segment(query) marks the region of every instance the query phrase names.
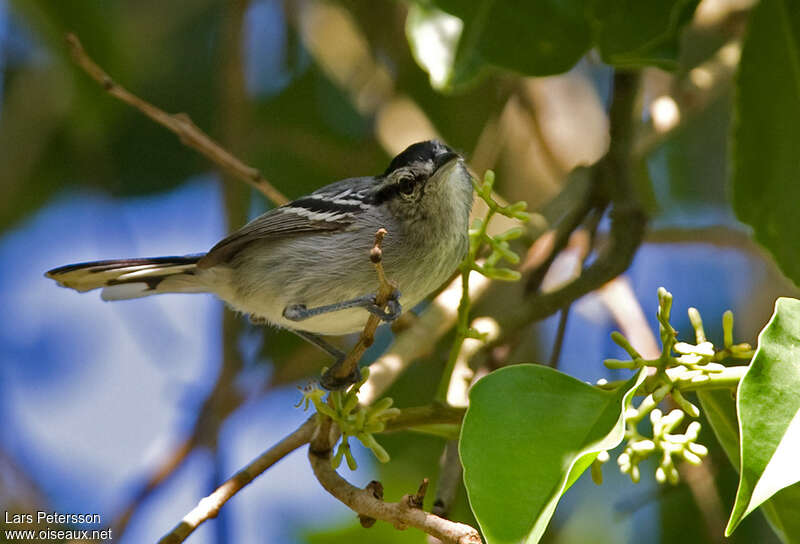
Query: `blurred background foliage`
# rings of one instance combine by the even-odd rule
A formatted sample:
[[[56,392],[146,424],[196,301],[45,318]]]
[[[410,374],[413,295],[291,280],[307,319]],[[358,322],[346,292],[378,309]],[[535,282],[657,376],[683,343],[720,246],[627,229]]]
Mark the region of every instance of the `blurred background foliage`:
[[[766,321],[776,296],[798,294],[731,211],[731,187],[738,216],[749,222],[789,275],[797,281],[797,185],[784,182],[797,171],[798,78],[789,75],[791,48],[797,53],[798,10],[786,1],[756,11],[760,24],[752,36],[775,48],[766,56],[744,50],[738,95],[734,94],[744,35],[755,8],[749,0],[466,2],[199,0],[193,2],[0,0],[0,211],[3,321],[0,407],[6,428],[0,436],[0,504],[7,510],[99,511],[123,542],[155,541],[206,493],[305,416],[290,407],[299,397],[293,387],[314,375],[327,360],[288,333],[255,328],[211,302],[140,301],[113,306],[60,290],[40,277],[44,270],[74,260],[202,251],[229,230],[270,205],[242,183],[218,176],[212,164],[138,112],[114,100],[71,63],[63,38],[68,31],[78,35],[87,51],[118,83],[169,112],[183,112],[291,198],[343,177],[381,173],[392,156],[414,141],[438,136],[466,154],[474,171],[496,170],[498,192],[508,200],[524,200],[553,224],[575,202],[576,170],[597,163],[609,145],[607,106],[613,66],[641,71],[641,123],[636,132],[633,167],[636,195],[650,213],[650,230],[629,272],[615,286],[582,298],[569,318],[560,368],[589,381],[606,375],[600,361],[617,353],[606,337],[624,318],[653,330],[656,286],[666,284],[682,307],[697,305],[708,317],[709,336],[722,337],[710,318],[731,306],[737,313],[737,336],[751,340]],[[547,542],[718,542],[734,496],[736,474],[706,429],[712,460],[701,469],[685,468],[678,487],[631,486],[609,470],[602,489],[583,479],[566,495],[545,538]],[[424,542],[424,535],[379,524],[368,531],[313,482],[299,454],[245,490],[191,538],[191,542]],[[437,473],[444,440],[404,433],[381,438],[393,462],[376,467],[362,454],[358,479],[380,478],[391,501]],[[389,391],[398,406],[422,405],[431,398],[448,344],[444,341]],[[548,360],[558,322],[550,319],[519,330],[515,361]],[[776,542],[759,514],[744,521],[731,542]],[[548,281],[556,285],[570,275],[569,247]],[[491,315],[513,300],[509,294],[482,303],[481,312]],[[452,517],[474,524],[462,489]],[[768,29],[784,21],[787,42],[771,43]],[[117,393],[100,399],[86,391],[112,383]],[[367,357],[375,357],[392,337],[385,329]],[[735,95],[741,139],[730,140]]]

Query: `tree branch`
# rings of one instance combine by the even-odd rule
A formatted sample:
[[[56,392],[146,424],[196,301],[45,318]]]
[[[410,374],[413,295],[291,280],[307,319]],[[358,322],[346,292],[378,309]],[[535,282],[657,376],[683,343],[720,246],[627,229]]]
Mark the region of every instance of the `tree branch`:
[[[376,329],[381,323],[381,318],[374,314],[370,314],[366,324],[356,344],[342,361],[338,362],[324,374],[321,381],[324,387],[331,389],[340,388],[341,384],[346,384],[353,381],[352,378],[356,373],[357,366],[364,353],[373,343]],[[382,242],[387,233],[387,229],[381,228],[376,232],[374,243],[370,255],[370,259],[375,267],[379,282],[379,287],[375,299],[375,305],[383,309],[396,289],[387,278],[382,265]]]
[[[210,518],[216,517],[222,506],[233,496],[258,476],[291,452],[310,441],[316,426],[316,415],[307,420],[296,430],[252,461],[219,487],[211,494],[200,501],[197,506],[188,513],[176,527],[166,535],[160,539],[158,544],[176,544],[184,541],[197,527]]]
[[[558,289],[550,292],[532,295],[502,316],[500,337],[484,349],[490,349],[505,342],[510,335],[526,324],[545,318],[606,283],[627,269],[643,239],[647,221],[646,216],[633,194],[631,148],[633,137],[633,122],[638,80],[636,75],[618,72],[614,75],[614,92],[610,111],[611,143],[608,153],[593,167],[595,190],[608,197],[612,204],[609,244],[599,254],[596,260],[584,270],[577,278]]]
[[[415,527],[437,538],[447,544],[474,544],[483,543],[477,530],[468,525],[450,521],[424,511],[418,506],[421,502],[419,495],[406,495],[399,502],[391,503],[378,499],[372,491],[355,487],[340,476],[331,466],[330,451],[316,454],[310,447],[308,457],[315,475],[323,487],[332,495],[363,517],[378,519],[389,522],[397,528]]]
[[[256,169],[245,164],[226,150],[194,124],[186,114],[169,114],[137,96],[118,84],[97,64],[87,54],[76,35],[69,33],[66,38],[70,53],[75,63],[112,96],[140,111],[152,120],[176,134],[181,142],[201,153],[224,170],[244,181],[263,194],[276,205],[286,204],[289,200],[278,190]]]
[[[463,470],[458,451],[458,440],[450,440],[446,444],[440,460],[440,474],[435,501],[432,509],[432,513],[447,518],[462,482]]]
[[[386,422],[384,432],[391,432],[403,430],[417,426],[437,424],[460,424],[465,414],[465,408],[451,406],[446,404],[436,402],[428,405],[401,409],[399,414]]]

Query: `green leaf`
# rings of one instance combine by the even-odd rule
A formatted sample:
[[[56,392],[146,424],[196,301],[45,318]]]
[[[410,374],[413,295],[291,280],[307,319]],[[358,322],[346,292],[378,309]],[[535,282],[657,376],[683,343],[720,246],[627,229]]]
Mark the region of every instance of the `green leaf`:
[[[710,391],[698,391],[697,395],[702,407],[702,411],[708,420],[717,439],[734,467],[739,471],[739,456],[738,421],[736,415],[736,403],[731,391],[723,390],[712,390]],[[800,544],[800,517],[796,515],[800,508],[800,482],[783,489],[761,504],[760,509],[771,526],[782,542],[789,544]]]
[[[739,385],[737,393],[737,409],[741,439],[740,456],[740,481],[736,499],[726,532],[728,536],[744,517],[780,490],[800,481],[800,408],[800,301],[781,297],[776,303],[775,311],[770,321],[760,334],[758,347],[749,368]],[[793,537],[800,540],[800,533]]]
[[[707,391],[699,390],[697,395],[702,407],[702,412],[708,420],[717,439],[728,457],[735,468],[739,469],[739,446],[738,423],[734,396],[732,390],[713,390]]]
[[[562,494],[591,463],[600,451],[611,449],[620,443],[624,434],[624,410],[644,374],[639,372],[616,391],[604,391],[548,367],[525,364],[503,368],[480,380],[470,391],[470,404],[464,419],[459,447],[464,470],[464,480],[471,506],[488,543],[535,543],[541,538]]]
[[[412,4],[409,9],[406,21],[406,35],[415,60],[429,75],[431,87],[441,90],[446,89],[452,76],[454,66],[456,49],[463,29],[463,22],[459,18],[430,6],[418,4]]]
[[[691,19],[700,0],[651,0],[644,2],[640,0],[611,0],[606,2],[597,2],[593,5],[595,21],[594,36],[595,42],[605,62],[618,67],[638,67],[652,65],[667,69],[677,68],[679,38],[681,30]]]
[[[419,65],[429,73],[432,86],[439,90],[449,90],[470,82],[489,65],[528,75],[540,76],[561,73],[570,69],[593,45],[597,45],[605,61],[615,66],[626,67],[652,65],[672,69],[677,66],[679,37],[682,29],[691,19],[699,0],[612,0],[606,3],[595,0],[573,0],[529,2],[506,0],[481,0],[470,2],[455,0],[417,1],[411,5],[406,23],[406,32],[412,52]]]
[[[433,3],[442,10],[461,20],[462,26],[456,40],[450,42],[452,48],[446,56],[451,59],[449,68],[442,74],[430,72],[435,87],[439,89],[456,87],[472,80],[485,65],[491,65],[530,75],[547,75],[568,71],[590,47],[590,28],[584,13],[586,3],[582,0],[566,0],[558,2],[532,2],[484,0],[465,2],[458,0],[438,0]],[[440,25],[443,20],[436,10],[418,7],[410,11],[406,30],[413,50],[423,69],[436,64],[435,56],[441,54],[429,49],[429,44],[437,41],[426,41],[435,33],[426,33],[425,28],[432,30],[439,21],[439,36],[448,35],[442,30],[453,24]]]
[[[783,272],[796,283],[800,285],[800,254],[797,250],[797,240],[800,236],[800,223],[797,219],[796,205],[800,200],[800,184],[797,179],[800,168],[800,89],[800,3],[775,0],[758,4],[751,15],[747,37],[744,42],[738,76],[735,108],[737,119],[732,135],[733,205],[739,218],[753,227],[756,240],[771,252]]]

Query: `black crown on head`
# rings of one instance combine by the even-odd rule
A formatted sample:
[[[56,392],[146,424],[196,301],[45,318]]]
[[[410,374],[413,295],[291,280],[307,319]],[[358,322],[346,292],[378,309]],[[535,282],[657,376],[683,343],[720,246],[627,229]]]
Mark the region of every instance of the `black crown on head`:
[[[437,140],[429,140],[412,144],[394,158],[386,170],[383,174],[383,177],[400,168],[408,166],[416,162],[434,161],[438,156],[450,153],[454,153],[451,148]]]

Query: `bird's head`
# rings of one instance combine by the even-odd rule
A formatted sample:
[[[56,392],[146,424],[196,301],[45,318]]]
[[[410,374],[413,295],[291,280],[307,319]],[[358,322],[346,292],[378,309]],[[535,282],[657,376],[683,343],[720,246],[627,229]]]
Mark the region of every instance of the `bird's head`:
[[[375,203],[389,205],[394,213],[417,219],[439,215],[442,220],[449,221],[448,215],[468,216],[472,203],[472,182],[462,157],[445,144],[435,140],[428,140],[411,145],[393,159],[376,186],[373,195]]]

